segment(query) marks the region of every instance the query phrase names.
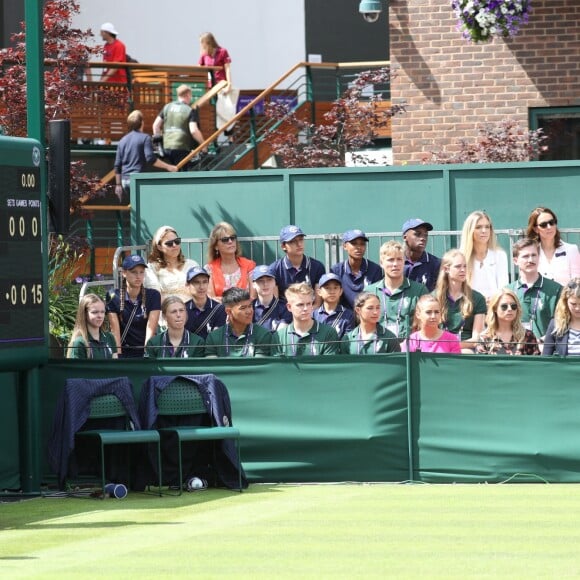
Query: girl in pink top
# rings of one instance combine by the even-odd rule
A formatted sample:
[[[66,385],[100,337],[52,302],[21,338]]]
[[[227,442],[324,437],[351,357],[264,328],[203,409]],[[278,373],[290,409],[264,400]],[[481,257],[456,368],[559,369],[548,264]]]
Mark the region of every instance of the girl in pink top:
[[[456,335],[448,331],[438,328],[441,322],[441,307],[439,302],[435,296],[431,295],[424,295],[418,301],[416,306],[414,323],[413,328],[417,330],[411,334],[408,340],[404,340],[401,346],[402,352],[415,352],[446,353],[461,354],[461,349],[460,344]]]

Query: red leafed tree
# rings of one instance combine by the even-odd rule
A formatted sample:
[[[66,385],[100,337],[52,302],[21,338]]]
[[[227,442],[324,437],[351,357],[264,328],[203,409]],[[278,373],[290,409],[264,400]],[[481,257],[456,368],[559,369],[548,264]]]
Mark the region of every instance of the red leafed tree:
[[[392,77],[390,68],[386,68],[359,73],[340,99],[335,101],[332,107],[324,116],[324,123],[318,125],[310,123],[300,111],[290,110],[287,105],[280,103],[271,103],[266,106],[266,115],[282,122],[281,129],[274,132],[269,139],[274,154],[278,157],[285,168],[325,167],[336,167],[345,166],[347,152],[355,155],[358,150],[372,143],[378,129],[387,125],[393,116],[404,113],[405,109],[403,105],[380,106],[382,102],[382,95],[374,94],[367,99],[362,98],[366,87],[389,83]]]
[[[103,103],[126,108],[126,98],[116,92],[96,87],[88,94],[86,87],[81,82],[85,64],[100,52],[100,48],[88,45],[93,36],[90,30],[83,31],[72,27],[72,17],[80,11],[78,3],[73,0],[48,0],[44,3],[43,14],[43,44],[45,64],[44,76],[46,121],[70,118],[72,108],[76,105],[91,100],[98,99]],[[12,47],[0,50],[0,133],[12,136],[21,137],[27,135],[26,54],[26,37],[25,24],[21,22],[21,31],[12,35]],[[71,170],[71,204],[76,208],[79,197],[92,195],[99,180],[85,176],[82,162],[73,162]]]
[[[463,139],[459,141],[459,147],[457,151],[436,150],[425,156],[422,163],[427,164],[482,163],[505,162],[522,162],[539,159],[542,152],[546,151],[548,147],[547,143],[548,139],[541,129],[530,131],[524,128],[516,121],[512,119],[505,119],[497,123],[487,123],[477,128],[478,134],[474,140]]]

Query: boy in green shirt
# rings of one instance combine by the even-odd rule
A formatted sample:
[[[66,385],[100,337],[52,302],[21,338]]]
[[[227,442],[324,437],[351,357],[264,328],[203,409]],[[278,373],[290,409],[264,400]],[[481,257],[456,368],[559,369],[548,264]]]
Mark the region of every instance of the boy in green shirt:
[[[314,291],[310,285],[304,282],[290,285],[286,290],[287,306],[292,315],[293,320],[286,328],[280,329],[277,333],[280,344],[280,352],[285,356],[313,356],[339,353],[339,339],[337,333],[331,326],[315,321],[312,317],[314,305]]]
[[[275,335],[259,325],[252,323],[253,317],[253,308],[249,292],[244,289],[233,287],[223,292],[222,302],[227,315],[227,321],[225,325],[209,333],[206,340],[206,347],[205,351],[206,357],[252,357],[269,356],[274,354],[272,345],[276,345]]]
[[[400,339],[405,338],[410,332],[417,301],[421,296],[429,293],[428,288],[422,284],[408,279],[404,275],[404,248],[399,242],[391,240],[383,244],[380,249],[380,264],[385,274],[384,279],[366,287],[365,291],[371,292],[378,296],[381,305],[382,325]]]

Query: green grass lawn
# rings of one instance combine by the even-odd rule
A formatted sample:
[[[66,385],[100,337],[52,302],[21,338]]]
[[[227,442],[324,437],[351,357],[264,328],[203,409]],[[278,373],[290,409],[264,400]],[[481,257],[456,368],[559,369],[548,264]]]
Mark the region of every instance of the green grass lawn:
[[[243,494],[218,489],[172,497],[130,493],[125,500],[76,498],[56,499],[41,498],[17,503],[0,504],[0,573],[5,579],[22,578],[244,578],[449,577],[580,577],[580,487],[572,484],[448,485],[351,484],[347,485],[253,485]]]

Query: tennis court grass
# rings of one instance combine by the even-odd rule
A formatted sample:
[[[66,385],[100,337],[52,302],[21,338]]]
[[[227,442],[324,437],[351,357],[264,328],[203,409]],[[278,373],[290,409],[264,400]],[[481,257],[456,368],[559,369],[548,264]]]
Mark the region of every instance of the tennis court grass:
[[[580,488],[576,485],[442,485],[347,484],[341,485],[253,485],[243,494],[215,489],[172,498],[132,493],[124,500],[66,499],[41,498],[20,503],[0,505],[0,573],[3,578],[225,578],[385,578],[552,577],[580,576]]]

